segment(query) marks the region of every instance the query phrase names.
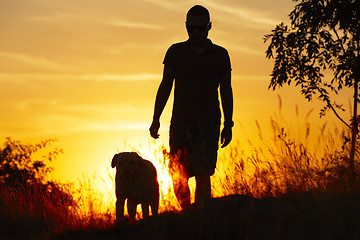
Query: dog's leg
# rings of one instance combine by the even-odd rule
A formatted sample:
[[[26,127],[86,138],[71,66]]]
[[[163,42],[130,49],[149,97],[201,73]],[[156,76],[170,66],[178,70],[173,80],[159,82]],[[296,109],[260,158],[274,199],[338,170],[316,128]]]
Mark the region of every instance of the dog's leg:
[[[130,218],[130,219],[134,220],[135,219],[137,204],[135,202],[130,199],[128,199],[127,204],[128,213]]]
[[[153,198],[150,204],[151,208],[152,215],[156,215],[158,214],[159,200],[159,186],[157,185],[155,189],[156,189],[154,193]]]
[[[116,205],[116,221],[119,222],[123,220],[124,218],[124,210],[125,198],[117,198]]]
[[[158,213],[158,203],[153,203],[149,206],[151,206],[151,209],[152,215],[157,215]]]
[[[145,218],[149,216],[149,204],[147,203],[141,203],[142,209],[142,214],[143,218]]]

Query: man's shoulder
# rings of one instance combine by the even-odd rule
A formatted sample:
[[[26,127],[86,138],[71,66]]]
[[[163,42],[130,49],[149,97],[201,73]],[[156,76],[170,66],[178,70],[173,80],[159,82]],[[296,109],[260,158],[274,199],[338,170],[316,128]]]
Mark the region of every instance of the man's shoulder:
[[[179,42],[172,44],[169,48],[169,49],[174,50],[182,50],[188,46],[188,42],[186,41],[182,41],[184,42]]]
[[[216,52],[224,54],[228,54],[228,51],[223,47],[219,45],[212,43],[211,46],[212,50],[216,51]]]

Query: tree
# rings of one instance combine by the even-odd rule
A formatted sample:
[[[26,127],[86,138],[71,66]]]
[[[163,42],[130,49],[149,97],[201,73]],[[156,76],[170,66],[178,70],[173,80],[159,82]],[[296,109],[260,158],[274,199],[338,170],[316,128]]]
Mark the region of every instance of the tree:
[[[350,182],[354,181],[355,174],[354,163],[354,157],[356,149],[356,140],[358,132],[358,114],[360,67],[360,0],[293,0],[298,3],[290,14],[291,26],[282,23],[276,26],[272,33],[265,36],[264,41],[270,41],[266,54],[267,58],[275,60],[269,88],[275,89],[284,85],[293,83],[301,89],[301,94],[309,101],[316,97],[325,103],[320,112],[320,116],[324,116],[327,111],[332,111],[341,122],[351,130],[351,146],[349,156],[349,176]],[[344,111],[342,105],[332,100],[331,93],[338,94],[345,87],[350,88],[353,92],[352,118],[350,122],[343,119],[338,111]]]

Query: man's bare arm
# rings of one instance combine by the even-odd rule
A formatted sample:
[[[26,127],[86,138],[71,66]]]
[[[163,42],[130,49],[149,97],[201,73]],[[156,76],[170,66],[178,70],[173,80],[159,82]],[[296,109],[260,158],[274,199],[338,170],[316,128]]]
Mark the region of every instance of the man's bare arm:
[[[160,127],[160,117],[164,109],[167,102],[172,89],[174,78],[174,71],[172,67],[165,65],[164,68],[162,81],[159,87],[157,92],[154,110],[153,120],[149,130],[150,131],[150,135],[156,140],[159,136],[158,131]]]
[[[233,111],[233,95],[231,83],[231,73],[230,71],[222,75],[222,76],[220,84],[220,93],[225,123],[221,134],[221,138],[222,148],[227,146],[230,142],[232,138],[232,125],[228,123],[232,123]]]

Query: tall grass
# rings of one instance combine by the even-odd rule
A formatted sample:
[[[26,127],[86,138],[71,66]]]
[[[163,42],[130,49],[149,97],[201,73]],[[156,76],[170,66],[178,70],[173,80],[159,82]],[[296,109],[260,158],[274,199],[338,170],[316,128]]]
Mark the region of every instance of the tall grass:
[[[70,194],[70,189],[68,185],[61,185],[56,183],[52,183],[48,185],[44,185],[39,183],[30,185],[25,182],[14,184],[0,186],[0,219],[2,230],[0,231],[2,236],[10,236],[14,239],[22,239],[31,236],[35,237],[39,235],[46,236],[59,231],[69,226],[73,219],[76,204],[73,200]]]
[[[276,197],[291,193],[295,193],[311,191],[332,192],[342,192],[352,190],[360,190],[359,175],[359,149],[356,153],[355,165],[357,181],[355,185],[350,186],[348,168],[348,159],[350,148],[350,144],[348,140],[350,132],[345,129],[327,129],[326,122],[321,128],[316,142],[310,139],[311,125],[305,121],[304,126],[303,133],[296,129],[298,132],[294,134],[281,117],[280,115],[270,119],[270,128],[272,131],[272,137],[270,142],[263,138],[261,127],[258,122],[256,122],[259,132],[259,140],[255,146],[249,139],[252,149],[251,154],[246,154],[242,151],[239,143],[231,148],[230,150],[221,156],[219,162],[223,162],[222,167],[218,171],[226,174],[215,175],[214,190],[217,196],[222,196],[230,193],[235,194],[243,194],[258,198],[271,196]],[[290,137],[296,134],[298,138]],[[306,116],[306,120],[311,111]],[[311,144],[312,150],[309,149]]]

